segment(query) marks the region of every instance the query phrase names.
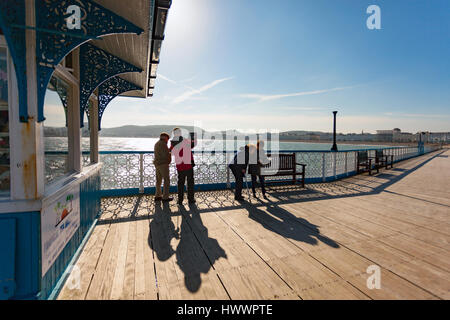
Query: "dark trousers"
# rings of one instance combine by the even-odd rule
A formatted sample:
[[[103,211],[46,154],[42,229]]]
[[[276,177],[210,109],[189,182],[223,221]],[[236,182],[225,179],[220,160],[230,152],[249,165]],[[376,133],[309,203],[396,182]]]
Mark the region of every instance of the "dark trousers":
[[[252,188],[253,194],[255,194],[255,190],[257,182],[257,178],[258,176],[259,180],[261,188],[263,195],[266,193],[265,187],[265,183],[264,176],[258,175],[251,175],[252,184]]]
[[[187,185],[188,201],[194,201],[194,177],[193,168],[190,168],[192,169],[182,171],[178,171],[178,202],[182,202],[184,198],[184,189],[186,178],[187,180]]]
[[[243,175],[242,171],[234,166],[230,166],[230,168],[235,178],[235,197],[238,198],[242,197],[243,179]]]

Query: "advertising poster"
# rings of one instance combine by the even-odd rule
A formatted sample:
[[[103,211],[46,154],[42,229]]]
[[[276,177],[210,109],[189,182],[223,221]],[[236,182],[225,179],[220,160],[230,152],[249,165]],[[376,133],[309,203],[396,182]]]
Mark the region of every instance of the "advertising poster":
[[[53,264],[66,245],[80,226],[79,186],[75,186],[56,200],[48,203],[44,208],[41,217],[42,261],[42,275],[43,277]]]

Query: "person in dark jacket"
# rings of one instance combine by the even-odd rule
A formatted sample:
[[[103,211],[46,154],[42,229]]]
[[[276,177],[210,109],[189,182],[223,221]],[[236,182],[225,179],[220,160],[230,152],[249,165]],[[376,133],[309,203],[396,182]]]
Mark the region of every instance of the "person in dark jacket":
[[[153,162],[155,166],[156,176],[156,186],[155,201],[172,201],[173,197],[169,197],[170,179],[170,173],[169,166],[171,162],[171,154],[169,149],[167,145],[169,140],[169,134],[164,132],[160,134],[160,138],[157,142],[154,147],[154,160]],[[161,192],[161,184],[164,179],[164,193]]]
[[[257,184],[257,177],[258,177],[263,197],[266,197],[265,183],[264,176],[261,175],[261,168],[265,165],[269,163],[269,160],[266,155],[264,151],[264,141],[258,140],[256,148],[256,163],[252,163],[251,160],[248,167],[248,173],[251,175],[253,196],[256,198],[256,193],[255,189]]]
[[[235,178],[235,200],[241,201],[245,199],[242,196],[243,179],[247,171],[248,166],[251,158],[256,154],[256,147],[252,145],[246,145],[243,149],[236,153],[232,161],[229,165],[229,167],[233,174]]]

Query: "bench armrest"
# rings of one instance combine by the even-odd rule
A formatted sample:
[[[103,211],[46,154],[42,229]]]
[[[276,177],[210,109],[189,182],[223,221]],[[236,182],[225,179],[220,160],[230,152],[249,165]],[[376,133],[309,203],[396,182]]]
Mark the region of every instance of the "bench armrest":
[[[296,163],[296,165],[300,165],[305,167],[308,165],[300,163]]]

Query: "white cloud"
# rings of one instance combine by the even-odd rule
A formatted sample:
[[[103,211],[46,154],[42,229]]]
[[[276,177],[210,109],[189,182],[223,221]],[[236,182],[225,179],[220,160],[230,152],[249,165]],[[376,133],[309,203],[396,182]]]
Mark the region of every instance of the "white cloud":
[[[273,109],[274,111],[283,110],[302,111],[318,111],[323,110],[326,108],[320,107],[311,107],[293,106],[274,106]]]
[[[170,78],[164,75],[159,73],[158,76],[159,78],[164,80],[168,82],[178,86],[183,87],[189,90],[195,90],[195,89],[191,87],[181,83],[184,81],[177,81]]]
[[[175,98],[172,103],[179,103],[187,100],[191,98],[192,96],[200,94],[212,88],[225,81],[227,81],[233,79],[233,77],[227,77],[229,78],[224,78],[212,81],[206,85],[205,85],[198,89],[192,89]]]
[[[192,77],[178,81],[181,83],[191,82],[192,81],[198,77],[196,76],[194,76]]]
[[[173,84],[177,84],[177,82],[176,81],[169,78],[161,74],[158,74],[159,78],[164,80]]]
[[[244,98],[255,99],[259,101],[260,102],[273,100],[285,98],[290,97],[313,95],[321,94],[335,91],[339,91],[351,88],[353,87],[336,87],[338,88],[325,89],[321,90],[307,91],[294,93],[284,94],[265,95],[261,94],[242,94],[238,95],[239,97]]]

